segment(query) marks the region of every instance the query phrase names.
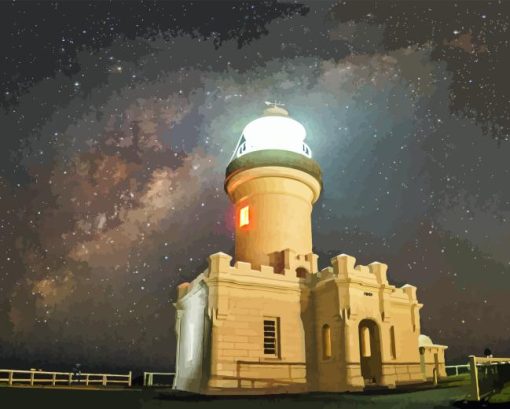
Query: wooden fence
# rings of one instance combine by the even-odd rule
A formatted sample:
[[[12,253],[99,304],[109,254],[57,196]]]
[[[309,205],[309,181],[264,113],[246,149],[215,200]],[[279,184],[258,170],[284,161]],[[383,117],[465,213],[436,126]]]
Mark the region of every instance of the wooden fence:
[[[28,384],[32,386],[37,385],[48,385],[52,386],[63,385],[83,385],[87,386],[92,385],[106,386],[117,385],[125,385],[129,387],[132,385],[132,375],[131,371],[127,374],[109,374],[87,373],[57,372],[50,371],[30,370],[0,369],[0,384],[5,383],[10,386],[17,384]]]
[[[144,372],[143,377],[143,386],[171,386],[173,383],[173,379],[175,375],[175,373],[171,372]],[[155,375],[159,377],[163,376],[166,377],[172,377],[172,383],[161,384],[159,383],[154,384],[154,377]]]
[[[469,356],[471,380],[471,400],[479,401],[483,398],[497,391],[498,386],[506,381],[510,381],[510,358],[497,358],[477,357],[473,355]]]
[[[469,373],[470,368],[470,364],[464,364],[462,365],[451,365],[445,366],[445,371],[446,369],[447,376],[457,376],[462,373]]]

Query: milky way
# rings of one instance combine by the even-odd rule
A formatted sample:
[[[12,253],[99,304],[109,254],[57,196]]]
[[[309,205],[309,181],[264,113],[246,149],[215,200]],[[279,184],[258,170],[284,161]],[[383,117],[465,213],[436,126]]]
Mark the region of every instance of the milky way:
[[[436,342],[448,345],[447,360],[460,362],[490,346],[495,355],[510,355],[510,313],[507,300],[510,287],[510,191],[509,90],[505,68],[509,66],[509,5],[496,2],[439,4],[435,2],[369,3],[332,2],[286,3],[267,2],[201,3],[79,3],[70,7],[64,3],[6,3],[2,3],[3,54],[0,174],[0,359],[6,364],[64,369],[78,361],[88,368],[172,369],[175,351],[173,303],[178,283],[191,280],[207,266],[207,255],[220,251],[233,254],[232,210],[223,189],[224,172],[243,127],[261,113],[266,99],[283,101],[293,117],[307,127],[307,141],[324,172],[324,191],[313,213],[314,251],[320,256],[319,265],[325,267],[333,255],[347,252],[365,264],[376,260],[388,263],[391,282],[416,284],[421,303],[422,330]]]

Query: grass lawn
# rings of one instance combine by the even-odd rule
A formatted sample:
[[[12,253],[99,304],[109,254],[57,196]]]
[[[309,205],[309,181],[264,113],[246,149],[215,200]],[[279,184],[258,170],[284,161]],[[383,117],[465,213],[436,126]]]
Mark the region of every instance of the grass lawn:
[[[491,396],[488,400],[491,403],[510,403],[510,382],[508,382],[501,391]]]
[[[480,407],[486,407],[490,404],[494,404],[494,407],[501,407],[506,406],[510,407],[510,382],[508,382],[501,391],[484,399],[480,403],[472,402],[467,402],[463,403],[459,402],[460,403],[456,406],[473,408]],[[464,390],[466,390],[466,398],[469,394],[469,388],[471,380],[470,377],[470,373],[461,375],[449,377],[438,385],[440,388],[447,387],[460,387],[464,386]],[[507,404],[502,406],[501,404]]]
[[[467,390],[467,388],[470,384],[471,380],[470,374],[468,373],[467,373],[455,376],[450,376],[446,378],[441,380],[438,385],[439,388],[460,387],[465,387]]]

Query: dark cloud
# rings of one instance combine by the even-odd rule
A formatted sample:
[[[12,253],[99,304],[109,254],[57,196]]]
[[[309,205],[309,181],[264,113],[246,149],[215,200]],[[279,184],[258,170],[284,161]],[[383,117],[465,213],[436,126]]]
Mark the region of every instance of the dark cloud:
[[[390,277],[396,284],[417,284],[422,303],[422,328],[438,342],[450,345],[449,358],[461,360],[489,345],[497,354],[510,353],[505,343],[510,339],[505,294],[509,284],[510,261],[505,246],[510,234],[510,200],[504,108],[505,89],[497,72],[504,59],[504,6],[496,4],[482,16],[483,6],[474,2],[459,8],[420,3],[391,4],[387,9],[368,3],[223,3],[213,14],[178,3],[156,3],[154,7],[129,5],[126,11],[114,2],[109,13],[99,13],[106,4],[80,5],[107,27],[92,25],[84,36],[80,26],[65,35],[73,68],[63,69],[54,52],[45,67],[12,71],[6,80],[17,97],[6,96],[2,121],[4,133],[0,179],[0,243],[3,259],[0,265],[0,354],[18,364],[45,360],[57,366],[82,361],[93,367],[118,366],[158,369],[174,365],[173,302],[177,283],[191,279],[205,267],[207,255],[217,251],[232,253],[232,211],[223,190],[223,174],[244,124],[259,115],[266,99],[284,100],[291,113],[308,128],[308,142],[324,171],[324,193],[314,209],[314,243],[323,267],[333,255],[344,252],[356,256],[361,263],[384,261],[390,265]],[[48,5],[11,7],[9,13],[28,13],[27,27],[38,12],[59,23],[73,13],[59,2],[50,13]],[[468,92],[461,87],[461,82],[487,63],[496,67]],[[49,28],[39,40],[46,50],[61,44]],[[476,93],[485,98],[493,91],[495,99],[492,104],[478,103]],[[32,72],[33,81],[17,88],[16,80]],[[22,35],[7,48],[31,42]],[[24,57],[12,52],[7,56],[22,65]],[[175,17],[162,26],[162,12]],[[233,20],[220,28],[229,15]],[[121,18],[132,12],[138,17]]]

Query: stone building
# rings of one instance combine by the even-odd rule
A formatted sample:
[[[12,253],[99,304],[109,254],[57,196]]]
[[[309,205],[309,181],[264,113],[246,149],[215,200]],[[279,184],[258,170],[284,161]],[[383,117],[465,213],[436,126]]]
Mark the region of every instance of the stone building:
[[[416,287],[408,285],[398,288],[387,281],[387,265],[378,262],[358,266],[354,257],[343,254],[331,258],[331,265],[319,271],[318,258],[312,251],[311,213],[322,189],[321,167],[312,158],[312,151],[305,142],[306,132],[301,124],[288,116],[287,111],[275,105],[267,109],[262,116],[246,126],[226,171],[225,189],[236,210],[235,257],[220,252],[209,256],[208,268],[190,283],[179,284],[175,306],[177,343],[175,389],[212,394],[326,391],[355,391],[373,387],[393,387],[404,384],[424,382],[435,376],[445,376],[444,348],[420,336],[420,304],[416,295]]]

